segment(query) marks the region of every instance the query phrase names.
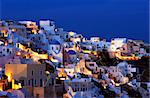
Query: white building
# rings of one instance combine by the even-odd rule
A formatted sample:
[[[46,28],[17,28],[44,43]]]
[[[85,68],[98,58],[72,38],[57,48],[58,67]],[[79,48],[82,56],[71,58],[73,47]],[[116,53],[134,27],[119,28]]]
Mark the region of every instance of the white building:
[[[104,72],[104,69],[100,67],[95,63],[97,62],[86,62],[86,67],[92,71],[93,73]]]
[[[85,50],[91,50],[89,51],[94,50],[96,49],[96,47],[92,42],[88,41],[87,42],[83,42],[80,44],[82,49]]]
[[[43,29],[44,27],[44,30],[51,34],[55,34],[55,33],[54,29],[55,31],[55,26],[53,21],[47,20],[40,20],[40,25]]]
[[[27,27],[30,26],[35,26],[36,24],[36,22],[28,21],[19,21],[19,23],[24,24],[28,25],[27,26]]]
[[[48,54],[54,57],[61,62],[62,62],[62,49],[61,45],[58,41],[54,40],[50,42],[49,43],[48,48],[47,52],[48,50]]]
[[[64,47],[67,48],[73,48],[75,44],[73,43],[75,42],[64,42]]]
[[[108,71],[111,75],[112,73],[112,76],[116,77],[117,81],[118,81],[123,84],[127,83],[129,80],[127,77],[122,74],[118,68],[114,66],[110,66],[108,69]]]
[[[100,38],[98,37],[91,37],[90,40],[92,42],[99,42],[100,40]]]
[[[109,49],[110,47],[110,42],[102,41],[98,41],[100,42],[94,42],[92,43],[96,46],[97,50],[105,49]]]
[[[0,46],[4,45],[4,42],[2,41],[0,41]]]
[[[136,68],[132,68],[132,66],[126,62],[122,62],[118,64],[117,67],[120,72],[125,76],[129,75],[128,74],[132,75],[132,72],[136,72]]]
[[[65,88],[67,92],[67,94],[69,97],[70,98],[104,98],[104,96],[100,95],[99,90],[96,86],[95,87],[93,83],[92,83],[90,78],[74,78],[76,79],[69,80],[65,80]]]
[[[76,34],[72,37],[71,35],[70,41],[75,42],[73,43],[78,43],[82,41],[83,36],[80,34]]]
[[[0,56],[5,56],[9,55],[13,53],[13,48],[9,46],[0,46]]]
[[[115,51],[120,48],[127,43],[127,39],[125,38],[115,38],[111,40],[110,51],[116,52]]]
[[[65,88],[67,92],[68,90],[69,85],[70,86],[74,92],[83,91],[87,91],[91,89],[93,85],[93,83],[92,83],[90,78],[75,78],[71,80],[67,80],[63,81],[65,82]]]

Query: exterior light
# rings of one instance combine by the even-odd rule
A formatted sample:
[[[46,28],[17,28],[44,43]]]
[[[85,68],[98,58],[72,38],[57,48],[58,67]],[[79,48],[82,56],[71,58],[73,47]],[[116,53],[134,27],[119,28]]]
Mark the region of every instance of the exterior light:
[[[22,88],[21,83],[15,84],[15,80],[13,78],[12,83],[12,89],[16,89],[14,90],[21,88]]]
[[[69,35],[72,36],[76,33],[73,32],[69,32]]]
[[[5,42],[5,46],[9,45],[7,44],[9,43]]]
[[[48,71],[44,72],[47,74],[50,74],[50,72]]]
[[[120,86],[120,84],[119,83],[115,83],[115,86]]]
[[[35,56],[33,59],[33,61],[37,61],[38,60]]]
[[[7,76],[8,76],[8,82],[11,82],[12,80],[12,74],[9,73]]]
[[[16,29],[13,28],[11,31],[14,32],[16,32]]]
[[[57,27],[56,29],[54,29],[55,32],[59,32],[58,31]]]
[[[21,52],[17,51],[19,52],[16,52],[16,55],[19,56],[21,55]]]
[[[3,91],[3,86],[0,85],[0,91]]]

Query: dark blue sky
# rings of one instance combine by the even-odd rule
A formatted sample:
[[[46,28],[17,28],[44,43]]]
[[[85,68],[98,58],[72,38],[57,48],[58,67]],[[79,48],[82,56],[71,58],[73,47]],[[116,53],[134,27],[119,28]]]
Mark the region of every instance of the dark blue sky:
[[[147,42],[149,41],[148,34],[149,36],[149,18],[148,14],[149,10],[148,5],[149,7],[149,0],[0,0],[1,2],[0,6],[1,15],[3,19],[24,20],[28,20],[51,19],[55,21],[56,21],[57,26],[62,27],[66,30],[68,31],[70,30],[75,31],[82,34],[87,37],[92,36],[98,36],[100,37],[109,39],[113,37],[124,37],[136,39],[141,39]]]

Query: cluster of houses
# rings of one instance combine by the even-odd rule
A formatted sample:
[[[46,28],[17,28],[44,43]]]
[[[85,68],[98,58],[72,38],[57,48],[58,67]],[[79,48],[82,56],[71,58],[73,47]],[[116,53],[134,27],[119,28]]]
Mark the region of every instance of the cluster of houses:
[[[9,21],[0,20],[0,97],[24,98],[28,97],[47,98],[51,97],[54,98],[58,97],[71,98],[93,98],[116,97],[121,97],[125,98],[134,97],[130,93],[131,89],[135,98],[141,96],[145,98],[149,96],[150,92],[150,81],[142,82],[137,80],[137,76],[139,69],[134,65],[127,62],[128,61],[135,61],[140,60],[144,56],[149,57],[149,51],[147,51],[147,47],[150,47],[141,40],[135,40],[124,38],[113,38],[110,43],[104,39],[97,37],[91,37],[89,40],[82,35],[72,31],[64,31],[63,28],[59,28],[55,26],[55,22],[50,20],[41,20],[37,23],[32,21],[15,21],[7,20]],[[107,59],[107,56],[97,53],[100,52],[107,51],[109,55],[109,58],[116,58],[119,62],[114,66],[105,66],[97,63],[93,57],[99,60],[101,60],[100,56]],[[131,88],[129,91],[126,87],[128,86]]]

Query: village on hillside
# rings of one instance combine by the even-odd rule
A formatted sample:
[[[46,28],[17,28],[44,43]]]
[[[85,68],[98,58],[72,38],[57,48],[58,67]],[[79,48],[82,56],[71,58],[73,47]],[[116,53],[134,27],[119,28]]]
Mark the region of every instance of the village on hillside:
[[[20,21],[4,20],[0,20],[0,98],[149,98],[150,92],[149,65],[150,53],[149,54],[150,45],[141,40],[130,39],[126,38],[112,38],[110,42],[105,39],[93,35],[90,39],[85,38],[83,35],[73,31],[66,31],[56,26],[54,21],[50,20],[40,20],[38,23],[33,21]]]

